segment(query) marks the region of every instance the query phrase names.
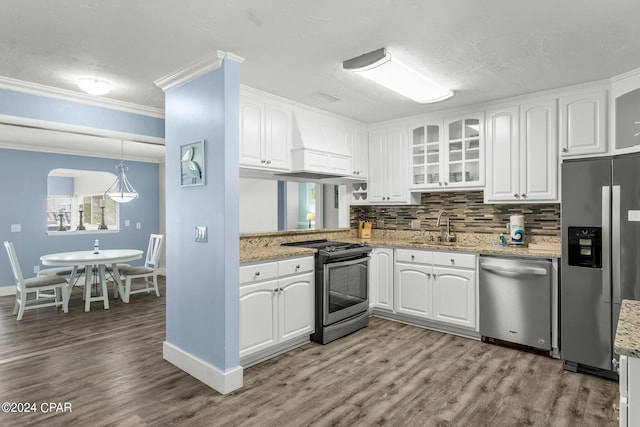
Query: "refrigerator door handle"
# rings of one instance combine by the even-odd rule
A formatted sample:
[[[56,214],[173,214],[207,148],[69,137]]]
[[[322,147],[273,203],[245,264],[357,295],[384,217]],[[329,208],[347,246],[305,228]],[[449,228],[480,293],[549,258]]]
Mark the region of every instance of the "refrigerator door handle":
[[[621,251],[620,246],[621,232],[621,228],[620,185],[614,185],[612,188],[612,226],[611,243],[612,247],[611,251],[612,267],[612,288],[613,294],[612,298],[614,303],[621,303]]]
[[[610,248],[611,206],[611,187],[607,186],[603,186],[602,189],[602,265],[602,299],[604,303],[611,303],[611,284],[610,280],[611,265]]]

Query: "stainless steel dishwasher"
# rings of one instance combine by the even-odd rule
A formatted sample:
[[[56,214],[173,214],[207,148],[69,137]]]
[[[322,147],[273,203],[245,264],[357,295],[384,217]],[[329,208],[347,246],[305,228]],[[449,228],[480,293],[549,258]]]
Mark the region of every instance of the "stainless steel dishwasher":
[[[551,261],[542,259],[513,258],[482,255],[479,259],[479,310],[480,334],[485,338],[493,338],[550,351],[552,347],[551,334],[551,290],[552,286]]]

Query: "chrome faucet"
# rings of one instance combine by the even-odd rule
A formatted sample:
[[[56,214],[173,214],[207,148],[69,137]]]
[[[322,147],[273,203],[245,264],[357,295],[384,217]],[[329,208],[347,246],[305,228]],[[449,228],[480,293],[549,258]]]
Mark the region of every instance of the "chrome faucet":
[[[454,234],[452,233],[451,228],[450,220],[449,216],[445,214],[445,212],[444,211],[440,211],[437,218],[436,225],[438,227],[442,226],[441,221],[442,215],[446,215],[446,221],[447,219],[446,226],[446,233],[444,233],[444,241],[449,242],[455,242],[456,238]],[[443,241],[442,236],[443,232],[441,232],[441,236],[440,240]]]

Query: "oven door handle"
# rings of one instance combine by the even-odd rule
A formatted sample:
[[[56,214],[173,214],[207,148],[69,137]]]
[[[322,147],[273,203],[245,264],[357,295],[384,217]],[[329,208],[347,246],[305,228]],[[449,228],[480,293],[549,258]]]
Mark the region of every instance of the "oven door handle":
[[[325,263],[325,266],[337,267],[351,265],[366,262],[371,258],[369,254],[365,256],[360,256],[357,258],[344,261],[331,262]]]

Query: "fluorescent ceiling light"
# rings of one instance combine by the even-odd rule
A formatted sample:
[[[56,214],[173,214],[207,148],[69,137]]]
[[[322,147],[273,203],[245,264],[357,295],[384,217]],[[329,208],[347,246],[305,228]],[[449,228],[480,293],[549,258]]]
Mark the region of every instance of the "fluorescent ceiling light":
[[[75,82],[78,87],[83,91],[89,94],[99,96],[104,95],[112,91],[112,84],[108,81],[103,79],[92,77],[84,77],[76,80]]]
[[[400,61],[392,57],[384,47],[376,50],[352,59],[343,62],[343,68],[352,71],[402,95],[421,103],[432,103],[445,100],[452,97],[454,92],[439,85]]]

